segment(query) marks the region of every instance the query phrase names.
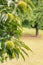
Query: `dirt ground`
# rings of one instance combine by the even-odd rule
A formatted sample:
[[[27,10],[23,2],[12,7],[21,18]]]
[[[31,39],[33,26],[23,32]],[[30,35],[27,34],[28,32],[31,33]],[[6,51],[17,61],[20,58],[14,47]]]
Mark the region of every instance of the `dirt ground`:
[[[24,41],[26,45],[27,45],[31,48],[33,52],[28,51],[30,52],[28,52],[29,56],[30,57],[26,57],[25,55],[25,60],[26,58],[25,63],[21,57],[17,60],[17,59],[10,60],[10,62],[8,59],[8,61],[1,64],[0,62],[0,65],[43,65],[43,36],[37,36],[39,37],[25,35],[23,36],[22,37],[22,41]]]

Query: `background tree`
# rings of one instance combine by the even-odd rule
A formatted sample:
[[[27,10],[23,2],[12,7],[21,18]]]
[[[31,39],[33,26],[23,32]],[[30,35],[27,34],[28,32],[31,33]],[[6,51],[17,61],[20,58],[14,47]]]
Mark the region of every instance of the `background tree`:
[[[35,4],[36,8],[35,6],[34,12],[34,16],[35,14],[34,19],[34,26],[36,29],[36,36],[38,36],[38,31],[40,28],[41,30],[43,26],[42,22],[43,23],[42,19],[43,21],[43,1],[41,0],[37,0]]]
[[[28,28],[30,27],[30,28],[35,28],[36,29],[36,36],[38,36],[39,33],[38,32],[39,29],[43,29],[43,24],[42,24],[43,23],[42,20],[43,20],[43,1],[42,0],[32,0],[32,1],[31,0],[23,0],[23,3],[20,3],[19,6],[21,6],[21,8],[19,7],[19,10],[16,11],[18,12],[18,16],[20,16],[21,19],[22,19],[23,25],[25,25],[26,26],[27,25]],[[20,5],[25,5],[24,7],[27,7],[25,9],[23,8],[23,6]],[[27,4],[26,6],[25,4]],[[26,3],[24,4],[24,3]],[[22,10],[21,9],[22,9]],[[24,10],[23,9],[24,9]],[[23,10],[23,11],[22,11]],[[28,25],[27,24],[28,24]]]

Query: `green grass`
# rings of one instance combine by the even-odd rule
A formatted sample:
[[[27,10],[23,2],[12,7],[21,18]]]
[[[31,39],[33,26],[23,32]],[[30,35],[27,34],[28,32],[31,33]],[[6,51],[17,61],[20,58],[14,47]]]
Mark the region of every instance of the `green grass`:
[[[35,29],[34,29],[30,28],[32,29],[27,28],[23,28],[23,34],[35,34]]]
[[[36,32],[35,28],[29,28],[31,29],[27,28],[23,28],[23,34],[28,34],[35,35],[36,33]],[[39,30],[39,35],[43,35],[43,30]]]

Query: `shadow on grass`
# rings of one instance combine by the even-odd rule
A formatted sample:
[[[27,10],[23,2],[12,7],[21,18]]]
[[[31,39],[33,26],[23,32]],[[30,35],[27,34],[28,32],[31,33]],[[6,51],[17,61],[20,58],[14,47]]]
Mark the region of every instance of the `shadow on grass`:
[[[39,37],[41,36],[38,35],[37,37],[34,33],[34,35],[30,34],[22,34],[22,37],[36,37],[34,38]]]
[[[22,37],[36,37],[36,35],[28,34],[22,34]]]

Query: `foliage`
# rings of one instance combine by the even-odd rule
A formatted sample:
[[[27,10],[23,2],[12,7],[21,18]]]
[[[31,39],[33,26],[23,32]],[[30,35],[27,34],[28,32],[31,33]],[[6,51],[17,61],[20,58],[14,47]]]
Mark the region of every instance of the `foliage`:
[[[23,22],[26,23],[24,21],[25,19],[28,20],[29,23],[27,24],[29,24],[28,27],[36,28],[36,24],[38,24],[38,29],[43,29],[43,21],[42,23],[43,17],[43,0],[24,0],[27,4],[28,5],[28,9],[26,13],[25,14],[25,15],[23,14],[24,17],[26,14],[28,15],[22,19],[24,19]]]
[[[43,0],[37,0],[36,5],[35,3],[36,8],[34,10],[34,20],[33,18],[34,25],[34,27],[37,22],[38,25],[38,29],[42,29],[43,25],[43,21],[42,23],[43,17]]]
[[[25,61],[24,53],[23,55],[24,52],[28,57],[28,54],[25,50],[25,49],[28,50],[32,51],[29,47],[24,44],[25,43],[21,41],[20,38],[20,37],[22,33],[22,28],[21,23],[22,19],[18,16],[19,15],[15,13],[17,13],[16,10],[15,4],[16,4],[15,0],[10,1],[10,4],[9,1],[6,0],[2,1],[4,0],[0,0],[0,60],[2,63],[5,59],[6,61],[8,57],[10,59],[17,57],[18,59],[20,54]],[[17,9],[18,9],[18,8],[17,7]],[[20,15],[21,15],[21,14],[20,13]]]
[[[34,6],[33,8],[34,4],[33,5],[32,4],[32,2],[28,1],[30,2],[26,2],[25,0],[18,3],[19,7],[18,5],[16,10],[18,15],[23,22],[26,18],[26,20],[31,21],[33,17],[33,12],[32,8],[34,9]],[[31,8],[31,4],[32,6],[32,7]]]

